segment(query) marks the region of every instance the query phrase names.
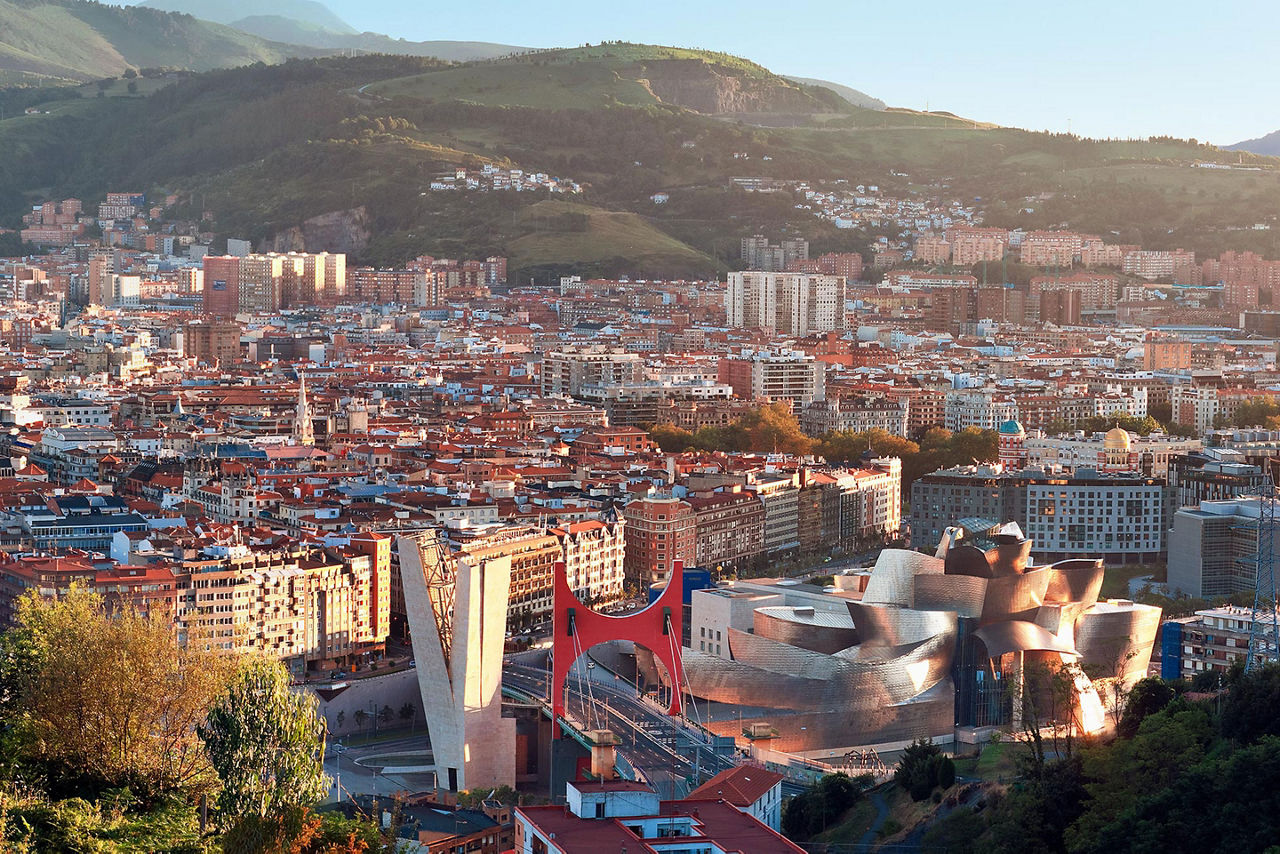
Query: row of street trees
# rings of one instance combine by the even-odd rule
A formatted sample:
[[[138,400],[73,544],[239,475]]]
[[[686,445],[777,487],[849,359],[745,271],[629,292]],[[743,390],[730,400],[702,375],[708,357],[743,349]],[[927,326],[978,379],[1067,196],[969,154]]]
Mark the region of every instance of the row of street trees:
[[[903,461],[903,490],[921,475],[948,466],[995,461],[998,457],[997,437],[994,431],[971,428],[955,433],[941,428],[931,428],[916,442],[881,430],[832,432],[817,438],[806,435],[801,429],[797,419],[784,403],[772,403],[746,413],[727,427],[710,427],[691,432],[667,423],[651,428],[650,436],[662,450],[673,453],[689,450],[762,453],[815,454],[833,463],[855,463],[869,450],[876,456],[897,456]]]

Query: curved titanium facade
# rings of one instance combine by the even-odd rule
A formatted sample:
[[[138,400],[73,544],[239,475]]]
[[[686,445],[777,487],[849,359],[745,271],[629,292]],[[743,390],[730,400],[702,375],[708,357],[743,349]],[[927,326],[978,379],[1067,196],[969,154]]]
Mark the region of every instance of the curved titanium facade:
[[[859,643],[859,635],[851,618],[846,614],[816,611],[810,608],[774,607],[765,607],[755,610],[753,616],[753,630],[756,635],[799,648],[830,655]]]
[[[683,663],[689,688],[696,697],[741,706],[742,719],[708,724],[717,733],[738,735],[746,724],[768,723],[776,734],[767,746],[799,752],[899,743],[920,737],[949,738],[957,724],[1007,723],[1017,715],[1004,683],[1019,676],[1025,659],[1081,664],[1073,678],[1082,719],[1090,728],[1098,723],[1099,698],[1083,669],[1112,672],[1128,685],[1145,674],[1160,618],[1160,609],[1126,602],[1097,602],[1103,575],[1102,561],[1082,558],[1038,567],[1031,562],[1031,542],[1003,533],[991,549],[945,541],[937,556],[886,548],[879,557],[860,601],[846,601],[851,623],[836,614],[773,603],[752,612],[751,630],[730,627],[727,635],[729,658],[685,649]]]

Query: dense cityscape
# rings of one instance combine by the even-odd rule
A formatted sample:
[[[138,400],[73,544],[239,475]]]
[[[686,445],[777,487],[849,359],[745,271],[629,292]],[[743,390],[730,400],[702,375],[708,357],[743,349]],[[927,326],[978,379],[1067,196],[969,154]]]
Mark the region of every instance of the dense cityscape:
[[[1038,155],[979,152],[976,136],[1012,131],[942,112],[897,110],[837,83],[782,77],[728,53],[613,43],[561,51],[359,34],[321,6],[211,24],[160,1],[123,9],[65,0],[76,15],[127,15],[132,26],[219,27],[243,40],[225,63],[134,61],[97,83],[80,66],[0,61],[0,249],[0,783],[0,849],[18,851],[482,854],[1270,851],[1280,837],[1280,620],[1275,579],[1280,408],[1280,255],[1275,156],[1251,147],[1038,134]],[[228,139],[256,120],[264,138],[185,151],[201,103],[226,105],[257,86],[275,107],[227,120]],[[1059,179],[1040,160],[1060,156],[1065,171],[1148,169],[1186,196],[1158,196],[1149,179]],[[127,117],[80,125],[92,111],[153,109],[154,146]],[[74,131],[135,150],[134,163],[74,150]],[[823,152],[822,134],[850,133],[854,154]],[[958,147],[933,156],[911,149],[935,133]],[[856,148],[880,127],[904,149]],[[0,3],[0,24],[28,26],[26,11]],[[562,121],[572,143],[543,147]]]

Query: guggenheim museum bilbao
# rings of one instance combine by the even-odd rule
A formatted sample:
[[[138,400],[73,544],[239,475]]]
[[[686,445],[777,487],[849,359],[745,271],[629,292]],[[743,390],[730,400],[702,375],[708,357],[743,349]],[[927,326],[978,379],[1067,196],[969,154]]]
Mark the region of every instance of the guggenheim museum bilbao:
[[[870,573],[836,576],[836,586],[822,589],[785,580],[740,581],[728,586],[692,592],[684,666],[688,689],[708,713],[707,727],[723,735],[748,734],[770,749],[827,757],[835,751],[872,746],[893,747],[923,736],[942,742],[988,727],[1019,726],[1033,698],[1014,688],[1036,667],[1067,667],[1076,720],[1087,732],[1105,726],[1107,692],[1097,682],[1103,679],[1130,685],[1146,673],[1160,621],[1161,609],[1124,600],[1100,600],[1104,561],[1085,558],[1037,566],[1032,556],[1033,543],[1012,523],[975,535],[960,528],[948,528],[934,556],[895,548],[883,551]]]

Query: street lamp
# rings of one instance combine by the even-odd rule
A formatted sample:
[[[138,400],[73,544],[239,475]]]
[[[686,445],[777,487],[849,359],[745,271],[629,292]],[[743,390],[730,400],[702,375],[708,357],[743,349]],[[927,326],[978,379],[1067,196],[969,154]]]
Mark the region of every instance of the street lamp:
[[[343,798],[343,792],[341,784],[341,760],[347,749],[340,741],[335,743],[334,750],[336,757],[335,789],[337,796],[337,802],[342,804]]]

